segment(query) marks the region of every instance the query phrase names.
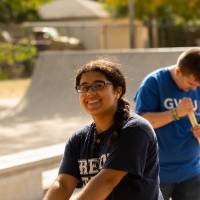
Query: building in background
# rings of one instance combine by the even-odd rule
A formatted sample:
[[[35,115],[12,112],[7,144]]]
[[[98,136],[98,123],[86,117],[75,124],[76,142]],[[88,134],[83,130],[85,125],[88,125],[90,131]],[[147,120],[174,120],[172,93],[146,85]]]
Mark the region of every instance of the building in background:
[[[35,22],[24,23],[24,26],[29,28],[41,26],[44,27],[54,27],[58,29],[61,34],[70,37],[75,37],[79,39],[84,45],[85,49],[107,49],[128,48],[130,47],[129,24],[129,19],[127,18],[119,19],[111,18],[108,12],[105,11],[102,4],[95,1],[87,0],[55,0],[51,2],[43,5],[39,10],[41,21]],[[141,48],[148,47],[148,35],[146,27],[142,25],[142,23],[136,20],[135,25],[135,48]]]

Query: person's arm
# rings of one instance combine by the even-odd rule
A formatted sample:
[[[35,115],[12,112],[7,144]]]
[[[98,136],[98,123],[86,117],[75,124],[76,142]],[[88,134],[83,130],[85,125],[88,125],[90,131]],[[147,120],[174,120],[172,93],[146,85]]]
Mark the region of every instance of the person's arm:
[[[171,110],[167,111],[161,112],[151,112],[141,113],[142,116],[150,122],[153,127],[154,128],[158,128],[168,124],[171,122],[176,120],[173,115]],[[194,108],[193,105],[192,100],[189,98],[183,98],[180,103],[179,103],[175,109],[176,113],[178,117],[179,118],[183,117],[187,115],[191,112],[192,112]]]
[[[121,180],[127,173],[126,171],[115,170],[111,169],[102,169],[96,176],[92,178],[79,194],[76,199],[77,200],[94,200],[92,199],[99,200],[103,200],[112,192],[114,188]]]
[[[62,174],[60,175],[58,175],[58,176],[54,182],[45,195],[43,199],[44,200],[68,200],[71,196],[78,182],[76,178],[70,175],[66,175]]]
[[[175,120],[172,115],[171,111],[167,111],[163,112],[153,112],[141,113],[141,116],[148,120],[151,124],[153,127],[154,128],[158,128],[168,124],[169,123]]]

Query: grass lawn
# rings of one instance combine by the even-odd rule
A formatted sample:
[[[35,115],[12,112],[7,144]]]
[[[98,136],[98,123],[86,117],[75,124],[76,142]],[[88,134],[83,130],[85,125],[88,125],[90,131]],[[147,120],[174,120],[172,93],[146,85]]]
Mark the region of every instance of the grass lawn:
[[[0,98],[15,98],[20,97],[24,95],[30,83],[30,79],[16,79],[14,80],[4,80],[0,81]]]

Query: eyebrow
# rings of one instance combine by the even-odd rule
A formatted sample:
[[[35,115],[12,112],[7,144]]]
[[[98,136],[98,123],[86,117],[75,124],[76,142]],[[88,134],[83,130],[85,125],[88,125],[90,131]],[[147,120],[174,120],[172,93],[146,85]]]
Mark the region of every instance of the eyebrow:
[[[106,82],[106,80],[96,80],[91,83],[91,84],[99,82]],[[90,83],[84,82],[79,85],[85,85]]]

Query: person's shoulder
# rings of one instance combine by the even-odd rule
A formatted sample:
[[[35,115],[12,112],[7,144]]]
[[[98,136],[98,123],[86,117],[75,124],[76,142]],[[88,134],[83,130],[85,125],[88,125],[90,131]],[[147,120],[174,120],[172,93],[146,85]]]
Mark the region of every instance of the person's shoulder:
[[[89,124],[87,125],[86,125],[80,129],[76,131],[71,135],[70,140],[70,141],[74,141],[77,140],[75,141],[79,140],[78,141],[82,140],[87,137],[88,133],[89,134],[93,124]]]
[[[145,77],[144,81],[154,80],[160,77],[160,76],[167,75],[165,74],[169,72],[169,67],[171,66],[165,66],[167,67],[160,68],[155,70],[150,73]]]
[[[162,81],[164,77],[167,77],[167,75],[169,72],[169,66],[161,68],[155,70],[148,74],[147,75],[143,80],[141,83],[140,88],[141,89],[147,89],[151,91],[152,91],[156,92],[154,91],[159,85],[160,81]]]
[[[75,135],[81,135],[86,133],[90,130],[93,125],[93,122],[92,124],[88,124],[83,127],[75,132]]]
[[[154,139],[156,136],[152,126],[149,121],[148,121],[139,115],[135,113],[131,113],[131,115],[127,121],[123,128],[124,131],[139,132],[142,134],[147,135],[145,136],[152,138],[150,139]]]
[[[146,126],[150,128],[152,128],[151,124],[145,119],[139,115],[133,112],[133,114],[132,112],[129,118],[126,122],[123,128],[134,127],[142,127],[140,126],[144,127],[142,126],[146,127]]]

